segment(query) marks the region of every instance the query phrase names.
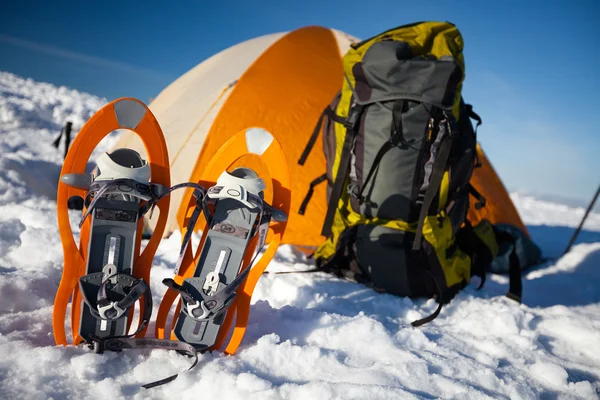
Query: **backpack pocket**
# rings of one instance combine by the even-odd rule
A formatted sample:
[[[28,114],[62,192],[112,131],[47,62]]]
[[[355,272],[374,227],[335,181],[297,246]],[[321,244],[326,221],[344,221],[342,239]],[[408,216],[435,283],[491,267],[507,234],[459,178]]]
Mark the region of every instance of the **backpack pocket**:
[[[427,216],[424,222],[423,229],[423,245],[421,251],[442,293],[442,298],[441,302],[448,302],[456,293],[467,285],[470,280],[471,274],[471,258],[461,250],[455,240],[455,236],[453,235],[451,222],[448,216],[444,214],[440,214],[435,216]]]
[[[358,263],[358,267],[370,285],[377,290],[402,296],[417,297],[430,297],[435,291],[435,285],[431,278],[425,273],[420,263],[419,256],[412,251],[411,246],[414,237],[414,233],[384,226],[368,224],[356,225],[356,237],[353,245],[354,255]]]

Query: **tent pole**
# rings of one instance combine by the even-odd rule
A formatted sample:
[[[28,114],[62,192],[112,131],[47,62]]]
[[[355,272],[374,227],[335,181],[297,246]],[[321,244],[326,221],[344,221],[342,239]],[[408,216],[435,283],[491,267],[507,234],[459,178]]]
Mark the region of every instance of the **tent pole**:
[[[582,228],[584,223],[592,209],[600,193],[600,186],[599,186],[593,198],[589,204],[587,209],[578,227],[572,236],[567,247],[563,253],[562,256],[569,252],[571,248],[579,234]]]

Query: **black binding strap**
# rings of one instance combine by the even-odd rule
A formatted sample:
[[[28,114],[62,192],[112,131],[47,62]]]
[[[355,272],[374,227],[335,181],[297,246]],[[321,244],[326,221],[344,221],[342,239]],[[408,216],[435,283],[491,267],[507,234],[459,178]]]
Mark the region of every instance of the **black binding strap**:
[[[174,191],[183,188],[190,188],[194,189],[193,195],[196,199],[197,204],[201,202],[206,194],[206,189],[202,186],[196,183],[190,182],[186,182],[175,185],[168,189],[162,190],[157,194],[156,186],[159,185],[154,185],[152,192],[153,195],[150,201],[149,201],[140,208],[139,216],[143,216],[150,210],[153,210],[157,203],[164,197],[171,194]],[[150,217],[152,216],[152,211],[151,212]],[[205,214],[206,216],[209,214]]]
[[[354,143],[354,139],[358,131],[356,124],[362,111],[362,106],[355,105],[350,109],[348,118],[344,124],[347,127],[345,139],[341,153],[341,156],[337,172],[329,200],[328,207],[322,230],[321,235],[327,237],[331,235],[331,228],[339,200],[340,199],[350,164],[352,147]]]
[[[201,320],[215,316],[226,309],[232,302],[236,295],[237,290],[245,280],[251,269],[250,264],[233,280],[225,287],[213,295],[206,295],[201,291],[194,293],[189,292],[186,287],[178,284],[171,278],[165,278],[161,283],[179,293],[186,304],[195,305],[200,303],[199,308],[194,309],[193,315],[188,314],[186,308],[183,310],[195,320]],[[208,315],[200,318],[205,308]]]
[[[114,274],[103,280],[104,272],[97,272],[80,277],[79,286],[83,301],[89,308],[90,313],[97,319],[115,320],[121,318],[143,295],[145,309],[142,317],[142,321],[136,331],[127,337],[133,336],[142,331],[148,324],[150,320],[152,312],[152,294],[149,285],[142,279],[136,278],[127,274]],[[126,289],[126,294],[118,301],[111,301],[108,294],[109,286],[118,285]],[[95,300],[90,297],[83,282],[94,281],[101,283]],[[120,314],[119,310],[126,310],[125,313]],[[111,282],[115,279],[115,283]]]
[[[323,182],[327,180],[327,174],[325,173],[311,181],[309,188],[305,197],[302,202],[298,212],[299,215],[304,215],[309,202],[314,192],[314,187]]]
[[[194,361],[187,371],[189,371],[197,365],[198,361],[197,351],[193,346],[185,342],[149,338],[131,338],[130,335],[125,336],[102,338],[95,337],[93,345],[95,353],[102,354],[105,350],[112,351],[120,351],[124,349],[155,349],[174,350],[185,354],[191,357],[194,357]],[[174,374],[163,379],[148,383],[140,386],[145,389],[148,389],[168,383],[176,379],[179,374]]]
[[[197,353],[194,347],[188,343],[176,341],[155,339],[137,338],[133,337],[143,330],[149,323],[152,312],[152,296],[149,285],[142,279],[137,279],[124,274],[116,274],[106,278],[102,284],[98,293],[96,306],[94,306],[81,286],[84,301],[88,306],[94,316],[100,317],[96,307],[111,304],[108,299],[107,288],[111,283],[111,278],[119,279],[117,284],[126,285],[131,288],[129,293],[120,300],[117,304],[120,308],[126,308],[128,313],[131,306],[143,296],[145,306],[142,321],[136,331],[130,334],[119,336],[99,337],[95,335],[91,335],[86,340],[93,349],[96,354],[101,354],[105,351],[120,351],[124,349],[142,348],[176,350],[195,358],[194,363],[187,369],[190,370],[197,364],[198,360]],[[172,381],[177,378],[178,374],[174,374],[166,378],[156,381],[141,386],[146,389],[161,385]],[[103,274],[97,273],[92,275]]]
[[[424,197],[423,203],[421,207],[419,218],[412,249],[418,251],[421,247],[424,222],[428,214],[431,205],[441,184],[441,183],[453,142],[453,133],[451,128],[447,127],[447,121],[441,121],[438,135],[444,135],[441,142],[440,148],[433,166],[430,181]]]

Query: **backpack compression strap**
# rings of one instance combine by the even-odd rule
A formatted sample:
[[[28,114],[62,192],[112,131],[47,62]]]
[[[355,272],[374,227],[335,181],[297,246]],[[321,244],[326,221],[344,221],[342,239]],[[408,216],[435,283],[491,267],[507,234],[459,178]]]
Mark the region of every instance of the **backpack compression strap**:
[[[428,214],[430,208],[441,184],[454,139],[454,132],[447,119],[441,121],[438,135],[442,135],[440,148],[433,166],[428,188],[425,193],[423,202],[421,208],[419,218],[412,249],[417,251],[421,248],[423,236],[423,230],[424,222]]]

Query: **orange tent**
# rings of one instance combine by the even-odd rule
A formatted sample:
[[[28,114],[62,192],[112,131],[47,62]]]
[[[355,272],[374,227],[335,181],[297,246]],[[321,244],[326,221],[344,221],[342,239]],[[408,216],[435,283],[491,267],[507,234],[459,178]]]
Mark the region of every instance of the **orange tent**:
[[[188,181],[197,181],[211,158],[227,140],[241,130],[253,126],[263,127],[273,133],[280,142],[286,154],[292,182],[292,206],[283,243],[312,248],[322,243],[324,239],[320,234],[327,205],[325,184],[316,186],[311,202],[304,216],[297,213],[311,181],[326,172],[321,140],[317,141],[306,164],[300,167],[297,162],[323,109],[327,106],[341,86],[343,79],[342,58],[351,43],[359,40],[342,32],[322,27],[310,26],[286,33],[278,33],[260,37],[238,44],[211,57],[183,75],[161,92],[149,106],[164,131],[170,158],[172,184]],[[487,200],[487,206],[479,210],[471,209],[471,216],[484,215],[493,222],[508,222],[525,229],[517,212],[501,181],[481,151],[482,167],[477,170],[473,179],[474,185]],[[186,204],[182,204],[183,192],[173,192],[165,236],[184,224]],[[143,153],[144,149],[134,133],[124,133],[114,147],[129,146]]]

